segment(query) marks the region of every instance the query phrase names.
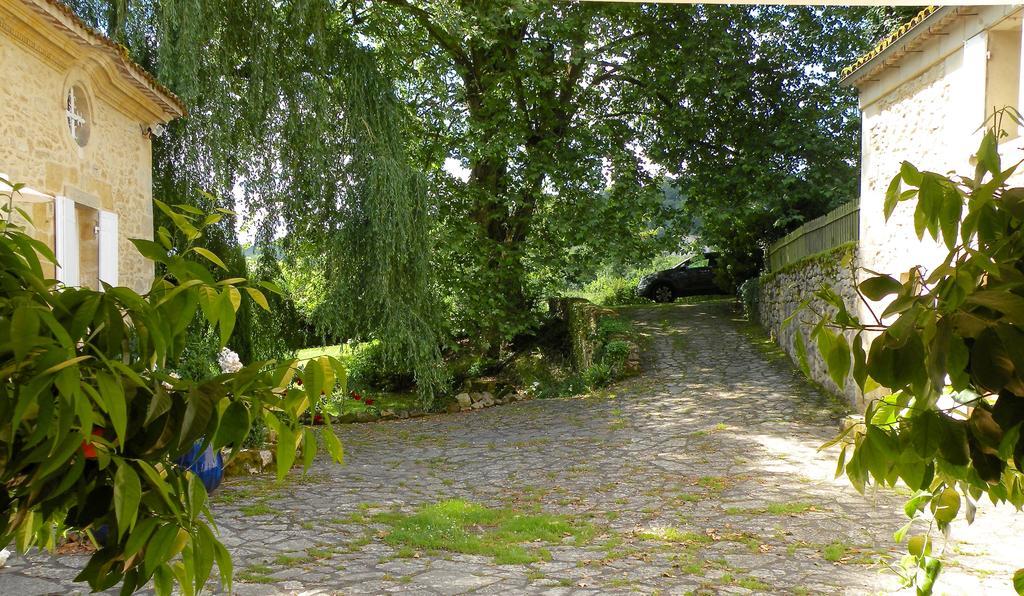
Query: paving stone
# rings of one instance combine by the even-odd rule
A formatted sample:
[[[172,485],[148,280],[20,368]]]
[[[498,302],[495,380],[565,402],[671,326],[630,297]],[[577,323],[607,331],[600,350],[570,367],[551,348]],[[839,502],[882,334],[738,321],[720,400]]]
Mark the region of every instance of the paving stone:
[[[834,474],[836,451],[818,452],[818,446],[837,434],[837,421],[829,402],[806,384],[792,366],[767,358],[739,329],[727,304],[712,303],[623,309],[652,340],[644,355],[644,374],[586,398],[521,401],[477,411],[337,427],[346,449],[345,467],[318,460],[309,474],[274,489],[272,477],[230,478],[221,491],[259,487],[278,514],[246,517],[239,509],[248,503],[213,500],[213,511],[239,572],[254,564],[270,565],[275,584],[234,583],[236,594],[502,594],[751,593],[735,583],[744,577],[767,583],[772,594],[793,592],[867,594],[897,590],[899,579],[866,556],[837,565],[824,560],[821,550],[835,540],[864,553],[899,560],[891,534],[904,523],[901,497],[883,490],[866,499]],[[397,549],[384,541],[387,527],[371,517],[394,508],[410,513],[420,506],[456,497],[494,507],[535,508],[589,522],[600,531],[591,544],[549,546],[554,560],[526,565],[496,565],[490,557],[426,551],[395,560]],[[948,560],[937,590],[957,594],[1014,594],[1009,580],[1020,561],[1010,553],[1024,552],[1024,524],[1008,509],[981,503],[975,525],[953,524],[953,539],[959,553]],[[89,591],[71,580],[86,558],[33,552],[25,557],[14,556],[0,573],[0,594],[25,595]],[[679,544],[640,539],[638,533],[661,527],[708,537],[710,543]],[[726,508],[763,509],[773,503],[810,503],[815,510],[796,514],[726,513]],[[276,564],[277,555],[302,556],[313,546],[336,554],[291,565]],[[703,565],[702,575],[690,576],[684,570],[692,563]],[[675,558],[691,548],[690,558]]]

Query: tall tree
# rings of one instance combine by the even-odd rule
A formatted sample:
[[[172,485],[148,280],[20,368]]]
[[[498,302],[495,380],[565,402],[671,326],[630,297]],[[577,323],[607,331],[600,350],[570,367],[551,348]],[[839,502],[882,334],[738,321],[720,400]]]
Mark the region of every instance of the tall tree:
[[[423,177],[409,162],[403,141],[404,114],[393,96],[391,83],[378,72],[370,49],[359,45],[343,4],[326,0],[270,2],[259,0],[76,0],[76,11],[125,43],[133,56],[185,99],[191,115],[173,124],[155,148],[155,179],[157,195],[195,200],[194,188],[209,190],[224,206],[243,209],[261,220],[259,237],[268,258],[313,252],[323,256],[322,266],[329,269],[327,297],[315,321],[323,334],[335,337],[380,337],[391,359],[413,367],[426,394],[439,386],[438,348],[429,243],[430,215]],[[224,238],[234,236],[231,223]]]
[[[432,178],[448,240],[440,257],[454,303],[463,308],[466,334],[496,343],[529,323],[530,306],[549,281],[569,269],[574,256],[595,254],[578,248],[635,245],[665,216],[648,164],[652,161],[674,176],[687,201],[683,217],[701,222],[705,241],[725,250],[733,262],[756,266],[762,246],[800,222],[856,195],[858,119],[853,96],[835,85],[837,69],[867,45],[865,10],[792,7],[744,7],[533,2],[522,0],[374,0],[365,4],[359,31],[376,42],[381,59],[419,123],[415,148],[420,162],[438,168],[447,159],[457,159],[469,174],[464,183],[440,172]]]
[[[505,340],[531,324],[537,298],[577,258],[590,252],[579,247],[642,245],[661,206],[661,197],[638,152],[640,130],[625,118],[609,113],[609,99],[620,97],[627,82],[606,74],[604,65],[619,61],[635,38],[633,30],[637,9],[630,6],[518,1],[439,1],[380,0],[367,4],[362,31],[378,43],[380,57],[398,83],[401,96],[418,117],[415,146],[421,163],[435,165],[434,187],[441,197],[440,216],[445,242],[438,256],[443,282],[450,291],[457,331],[477,339],[494,354]],[[457,160],[468,173],[465,183],[438,170],[447,158]]]
[[[620,69],[639,82],[632,90],[655,123],[646,144],[650,157],[679,175],[677,182],[687,196],[689,214],[700,218],[704,240],[725,251],[728,281],[740,281],[758,269],[765,246],[799,224],[858,196],[859,115],[853,93],[838,86],[838,72],[871,43],[866,9],[781,6],[692,6],[648,11],[639,29],[659,42],[639,46],[634,60]]]

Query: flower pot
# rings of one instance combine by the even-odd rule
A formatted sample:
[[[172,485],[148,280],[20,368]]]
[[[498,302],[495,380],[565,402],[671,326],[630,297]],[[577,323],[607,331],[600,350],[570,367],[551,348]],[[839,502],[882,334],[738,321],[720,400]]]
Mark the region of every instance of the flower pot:
[[[212,493],[222,482],[224,471],[224,462],[221,453],[208,446],[205,450],[200,451],[203,441],[199,440],[193,446],[190,451],[178,459],[176,463],[183,468],[192,472],[198,476],[205,486],[208,493]]]

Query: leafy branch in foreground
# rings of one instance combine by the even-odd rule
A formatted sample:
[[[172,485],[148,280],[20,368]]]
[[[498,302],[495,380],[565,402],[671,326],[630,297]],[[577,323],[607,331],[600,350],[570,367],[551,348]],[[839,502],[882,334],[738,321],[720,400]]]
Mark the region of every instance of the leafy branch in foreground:
[[[860,492],[871,482],[888,487],[902,480],[914,493],[904,509],[910,521],[894,534],[901,543],[915,525],[928,524],[924,534],[910,538],[901,573],[920,593],[929,594],[942,566],[939,555],[932,555],[929,534],[933,525],[948,538],[949,524],[961,514],[973,523],[977,501],[985,495],[995,504],[1007,502],[1020,510],[1024,505],[1024,438],[1020,437],[1024,418],[1024,188],[1007,186],[1020,163],[1003,169],[998,151],[998,123],[981,140],[974,177],[948,176],[921,170],[905,161],[887,190],[884,207],[887,220],[901,202],[916,200],[914,222],[918,238],[930,237],[945,244],[949,254],[929,273],[922,266],[911,269],[905,282],[873,271],[857,288],[871,321],[863,321],[828,287],[814,295],[835,308],[821,316],[811,335],[828,365],[832,377],[842,387],[849,372],[865,395],[888,394],[869,401],[863,420],[828,444],[844,442],[836,477],[844,472]],[[1013,580],[1018,593],[1024,593],[1024,570],[1019,570]]]
[[[13,203],[21,184],[4,194],[0,227],[0,545],[14,540],[20,553],[34,546],[53,548],[64,531],[74,529],[99,538],[99,548],[77,578],[98,591],[122,583],[122,593],[131,593],[152,579],[157,593],[170,594],[176,582],[184,595],[200,592],[217,564],[222,584],[230,590],[232,571],[230,555],[219,540],[202,481],[173,462],[199,442],[217,449],[240,447],[256,417],[277,432],[278,478],[284,478],[300,452],[307,469],[316,452],[316,436],[298,423],[299,417],[337,384],[345,384],[345,368],[337,360],[322,358],[305,364],[302,389],[290,384],[298,364],[262,362],[208,379],[188,379],[172,374],[184,347],[188,325],[198,315],[219,330],[221,347],[229,340],[243,294],[266,308],[265,290],[275,291],[271,284],[251,284],[240,278],[217,279],[205,263],[224,268],[218,256],[194,245],[206,227],[218,222],[222,213],[206,214],[190,207],[157,204],[187,241],[186,247],[173,247],[169,229],[159,228],[156,241],[134,240],[138,250],[165,270],[145,295],[105,284],[102,291],[63,287],[45,274],[55,259],[49,248],[15,224]],[[329,427],[321,436],[325,447],[338,462],[342,459],[342,446]]]

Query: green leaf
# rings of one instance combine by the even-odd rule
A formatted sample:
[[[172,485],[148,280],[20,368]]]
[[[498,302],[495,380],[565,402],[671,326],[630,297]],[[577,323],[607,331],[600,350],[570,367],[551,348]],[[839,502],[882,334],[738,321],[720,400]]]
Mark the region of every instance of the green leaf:
[[[291,428],[283,423],[278,430],[278,440],[276,452],[277,476],[278,480],[283,480],[290,470],[296,459],[296,432]]]
[[[189,513],[193,521],[196,521],[206,505],[208,495],[205,487],[201,479],[195,473],[188,473],[188,499]]]
[[[1000,159],[998,153],[998,144],[995,135],[992,131],[987,131],[984,136],[981,143],[977,154],[978,164],[988,172],[994,174],[998,174],[1001,172]]]
[[[317,442],[314,433],[311,428],[306,427],[303,432],[302,450],[303,462],[303,468],[304,472],[310,468],[315,458],[317,447]]]
[[[146,417],[143,424],[147,426],[164,414],[170,410],[172,403],[170,396],[164,387],[159,386],[155,389],[149,404]]]
[[[236,448],[240,447],[248,435],[250,427],[250,414],[247,406],[242,401],[232,401],[221,416],[216,438],[213,444],[216,449],[230,445]]]
[[[941,200],[941,205],[938,216],[943,239],[948,249],[953,250],[957,243],[959,227],[962,216],[963,202],[961,195],[954,189],[946,187]]]
[[[832,341],[831,349],[827,356],[827,366],[829,370],[829,375],[839,388],[844,388],[851,364],[851,352],[845,336],[841,334],[837,334]]]
[[[321,397],[321,393],[324,392],[323,375],[323,369],[318,361],[315,359],[307,362],[303,370],[302,377],[303,387],[309,399],[311,405],[318,403]]]
[[[227,593],[232,593],[233,570],[233,566],[230,554],[224,546],[218,541],[213,541],[214,557],[218,568],[220,579]]]
[[[249,294],[250,298],[260,306],[264,311],[271,312],[269,304],[264,294],[256,288],[248,287],[244,287],[245,291]]]
[[[1024,327],[1024,297],[1002,290],[981,290],[969,296],[966,301],[968,303],[983,306],[1002,314],[1005,320],[1019,327]]]
[[[1024,595],[1024,568],[1015,571],[1013,575],[1013,584],[1014,588],[1018,595]]]
[[[904,180],[911,186],[919,187],[922,182],[922,174],[914,165],[907,161],[903,161],[901,164],[900,174]]]
[[[23,307],[14,308],[10,326],[10,335],[16,360],[23,360],[33,346],[34,341],[39,331],[40,319],[34,307]]]
[[[880,300],[889,295],[898,293],[904,288],[900,282],[888,275],[881,275],[869,278],[859,285],[860,291],[868,298],[875,301]]]
[[[125,546],[124,553],[125,557],[130,557],[141,551],[143,547],[156,529],[160,522],[157,518],[148,517],[138,521],[130,534]]]
[[[219,348],[225,347],[230,339],[236,320],[236,310],[230,292],[233,288],[229,288],[221,293],[218,308],[218,321],[220,333],[220,343]]]
[[[198,439],[206,428],[214,414],[215,401],[221,396],[217,393],[223,389],[211,383],[207,383],[195,388],[188,393],[188,400],[183,420],[179,443],[179,447],[183,448]]]
[[[912,497],[905,502],[904,509],[905,515],[912,520],[916,518],[924,507],[933,499],[933,494],[926,490],[918,490]]]
[[[176,542],[179,530],[178,526],[174,524],[165,524],[158,529],[145,548],[144,565],[145,573],[152,573],[158,568],[162,566],[172,555],[172,550]]]
[[[329,424],[324,429],[321,435],[325,447],[333,460],[339,464],[344,464],[344,450],[341,442],[334,433],[332,428]]]
[[[139,477],[127,461],[122,460],[117,469],[114,480],[114,506],[117,522],[119,539],[124,536],[127,531],[134,528],[142,495],[141,483]]]
[[[210,577],[215,560],[215,548],[216,538],[206,524],[200,521],[196,524],[198,529],[197,536],[192,540],[193,554],[193,570],[196,593],[200,593]]]
[[[92,359],[91,356],[84,355],[68,359],[50,367],[43,371],[40,375],[44,375],[54,374],[67,368]]]
[[[926,410],[910,420],[911,443],[916,453],[922,458],[927,460],[932,458],[938,450],[943,437],[942,422],[939,418],[939,414],[931,410]]]
[[[96,376],[99,391],[102,396],[106,411],[116,434],[123,446],[127,438],[127,430],[128,408],[125,394],[118,377],[112,375],[104,371],[97,371]]]
[[[897,174],[890,183],[887,190],[884,203],[884,215],[886,222],[890,218],[900,199],[900,193],[902,174]]]
[[[166,248],[160,244],[149,240],[133,238],[129,240],[135,245],[137,249],[143,256],[152,261],[165,264],[168,260],[168,253]]]
[[[995,331],[986,328],[976,339],[971,350],[971,376],[980,387],[992,392],[997,392],[1004,388],[1013,376],[1014,369],[1012,361]]]

